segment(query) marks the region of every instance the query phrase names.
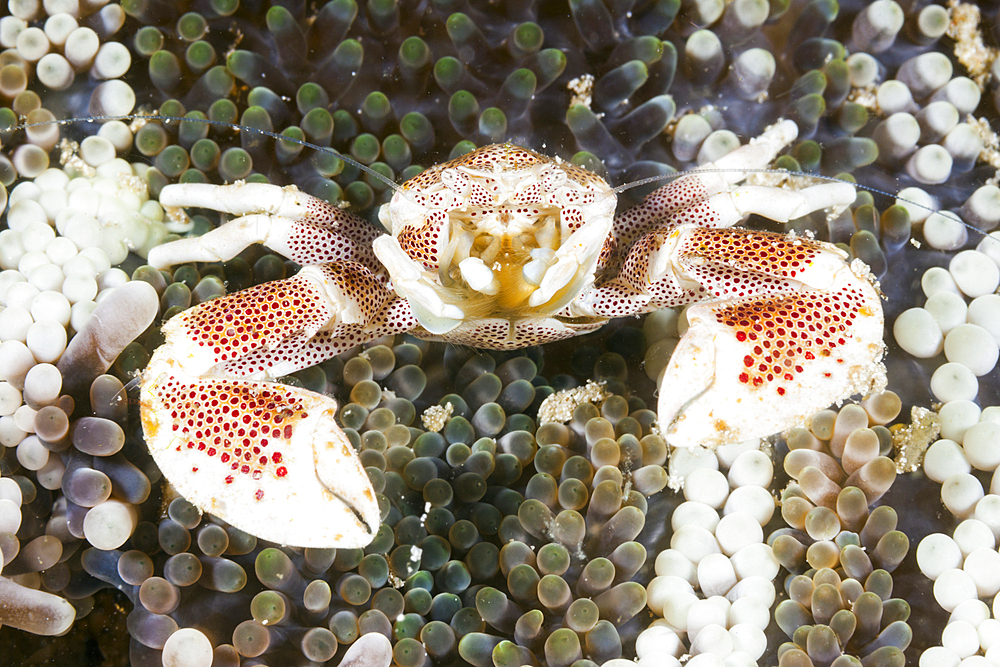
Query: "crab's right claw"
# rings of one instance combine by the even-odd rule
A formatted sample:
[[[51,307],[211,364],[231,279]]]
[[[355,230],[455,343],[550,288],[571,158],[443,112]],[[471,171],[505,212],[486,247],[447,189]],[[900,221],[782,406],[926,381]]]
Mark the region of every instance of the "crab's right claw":
[[[669,444],[681,447],[716,446],[769,435],[805,423],[815,413],[856,394],[866,394],[884,388],[883,345],[883,319],[879,293],[872,284],[867,268],[859,262],[848,265],[831,249],[811,267],[826,278],[821,285],[784,294],[743,297],[693,306],[687,310],[689,325],[659,381],[658,421]]]
[[[380,512],[373,487],[351,444],[333,418],[338,405],[329,397],[277,383],[194,377],[187,375],[170,353],[169,343],[157,350],[141,379],[141,415],[149,452],[174,488],[194,505],[261,539],[297,547],[336,548],[360,548],[371,542],[380,526]]]

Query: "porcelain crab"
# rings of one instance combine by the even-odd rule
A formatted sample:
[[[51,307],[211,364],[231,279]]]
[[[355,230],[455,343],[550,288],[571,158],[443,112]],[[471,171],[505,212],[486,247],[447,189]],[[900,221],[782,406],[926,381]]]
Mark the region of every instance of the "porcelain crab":
[[[379,527],[379,508],[367,475],[335,419],[337,403],[329,397],[271,382],[378,337],[398,333],[481,348],[514,349],[592,332],[610,319],[686,304],[689,326],[659,382],[658,426],[673,446],[717,445],[770,434],[803,422],[817,411],[856,393],[866,393],[881,375],[883,321],[879,294],[867,267],[830,244],[792,236],[729,227],[753,212],[781,222],[855,200],[854,188],[846,183],[827,183],[800,190],[738,184],[747,170],[765,167],[796,135],[796,124],[784,120],[699,173],[684,176],[656,190],[639,205],[616,216],[616,192],[593,173],[510,144],[488,146],[429,169],[403,184],[379,214],[388,234],[349,213],[292,188],[255,184],[167,186],[161,193],[162,205],[212,208],[240,216],[203,236],[165,244],[151,251],[148,262],[159,269],[181,262],[226,260],[258,242],[304,266],[297,275],[209,301],[171,318],[164,327],[165,342],[154,354],[141,380],[142,421],[150,451],[176,490],[198,506],[262,538],[295,546],[356,547],[368,544]]]

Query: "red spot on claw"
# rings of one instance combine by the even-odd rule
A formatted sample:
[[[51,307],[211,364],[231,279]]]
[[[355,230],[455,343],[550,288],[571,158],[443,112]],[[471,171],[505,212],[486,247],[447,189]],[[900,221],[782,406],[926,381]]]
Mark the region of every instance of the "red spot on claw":
[[[278,467],[275,474],[280,478],[286,477],[287,473],[287,468],[283,466],[279,466],[281,467]]]
[[[234,479],[232,475],[227,475],[225,479],[225,481],[228,485],[229,484],[233,483]]]
[[[255,493],[255,499],[259,501],[263,499],[264,493],[262,489],[258,489]]]

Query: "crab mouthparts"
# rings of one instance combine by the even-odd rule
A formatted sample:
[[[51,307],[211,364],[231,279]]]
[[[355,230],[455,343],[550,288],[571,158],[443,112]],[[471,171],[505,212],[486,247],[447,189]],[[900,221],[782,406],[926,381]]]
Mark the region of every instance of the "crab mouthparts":
[[[560,209],[552,207],[547,210],[536,207],[501,207],[494,212],[465,209],[454,210],[450,218],[450,239],[439,261],[439,280],[443,288],[459,291],[457,302],[467,313],[487,310],[492,315],[524,315],[526,310],[552,312],[560,308],[592,277],[597,256],[605,233],[601,225],[585,225],[575,232],[563,235]],[[596,244],[597,252],[592,251],[591,244]]]
[[[513,320],[552,315],[562,309],[593,282],[598,259],[612,222],[611,216],[598,216],[568,234],[561,233],[560,212],[557,208],[553,213],[538,217],[528,226],[515,214],[502,230],[489,226],[497,215],[476,216],[475,228],[462,216],[453,216],[445,226],[450,232],[445,250],[439,255],[439,269],[433,272],[408,255],[395,237],[381,237],[374,242],[375,253],[391,271],[394,290],[409,301],[415,315],[423,327],[435,334],[442,334],[455,328],[462,322],[482,318],[503,318]]]
[[[454,281],[458,276],[471,292],[469,298],[493,297],[498,311],[511,311],[525,306],[544,281],[550,267],[555,264],[555,252],[548,248],[514,249],[509,237],[501,240],[501,249],[489,266],[482,257],[469,256],[457,263],[457,275],[454,263],[448,277]],[[566,285],[554,285],[557,289]]]
[[[522,320],[554,316],[592,284],[601,253],[611,233],[616,202],[614,191],[601,179],[573,165],[564,165],[509,144],[482,148],[442,168],[407,182],[410,190],[398,192],[378,216],[393,236],[377,238],[373,249],[391,277],[392,289],[409,303],[418,322],[431,333],[440,335],[470,321],[490,319]]]

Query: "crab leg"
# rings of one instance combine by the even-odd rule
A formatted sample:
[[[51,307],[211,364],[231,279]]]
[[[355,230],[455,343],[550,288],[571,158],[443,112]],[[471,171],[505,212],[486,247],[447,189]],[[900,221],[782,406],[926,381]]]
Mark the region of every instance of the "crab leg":
[[[400,299],[394,299],[365,266],[354,261],[308,266],[291,279],[269,283],[201,304],[174,317],[164,326],[165,343],[154,353],[141,381],[141,415],[149,449],[166,477],[190,502],[262,538],[296,546],[329,547],[360,547],[371,541],[378,527],[380,515],[372,487],[351,445],[335,421],[337,403],[330,397],[283,385],[234,378],[239,375],[265,378],[312,364],[383,333],[413,326],[413,317]]]
[[[319,333],[340,326],[353,327],[358,335],[350,343],[359,345],[361,332],[372,323],[392,297],[367,267],[355,262],[334,262],[328,264],[307,266],[292,278],[263,284],[206,303],[178,314],[165,324],[163,332],[172,355],[193,377],[218,374],[223,366],[255,352],[270,353],[270,366],[288,360],[291,353],[305,345]]]
[[[265,379],[283,376],[320,363],[334,356],[379,337],[404,333],[419,333],[419,325],[412,313],[406,300],[393,297],[366,325],[346,324],[335,324],[332,328],[323,330],[310,337],[303,333],[281,342],[273,348],[259,348],[243,356],[223,364],[220,368],[221,372],[227,375],[249,379]]]
[[[710,297],[698,277],[693,274],[686,279],[673,271],[675,258],[685,262],[685,254],[705,243],[708,248],[716,238],[726,238],[727,229],[750,214],[759,214],[779,222],[786,222],[816,210],[851,203],[855,197],[854,187],[846,183],[834,183],[815,186],[798,191],[752,186],[721,192],[675,209],[668,220],[660,220],[633,243],[614,277],[583,293],[571,307],[576,315],[596,316],[612,318],[697,302]],[[719,260],[696,253],[695,263]],[[772,271],[768,266],[758,265],[753,270],[767,274]],[[689,244],[680,243],[680,239],[689,239]],[[742,232],[734,230],[735,238]]]
[[[642,203],[617,216],[613,230],[618,247],[626,247],[646,231],[689,223],[712,227],[729,227],[751,213],[757,213],[776,221],[786,222],[816,210],[852,202],[854,198],[853,188],[848,184],[832,183],[809,187],[799,191],[760,186],[747,186],[731,190],[731,186],[744,180],[752,171],[767,168],[781,150],[797,138],[797,126],[793,121],[783,120],[767,128],[763,134],[712,163],[701,166],[693,173],[680,177],[649,194]]]
[[[379,265],[372,252],[372,243],[382,232],[361,218],[290,186],[284,188],[267,184],[238,183],[233,185],[183,184],[169,185],[162,190],[159,200],[163,206],[208,208],[241,216],[199,237],[183,239],[156,247],[149,254],[148,263],[157,268],[165,268],[174,264],[197,261],[227,261],[254,243],[261,243],[276,252],[302,265],[341,260],[357,261],[377,273]]]

